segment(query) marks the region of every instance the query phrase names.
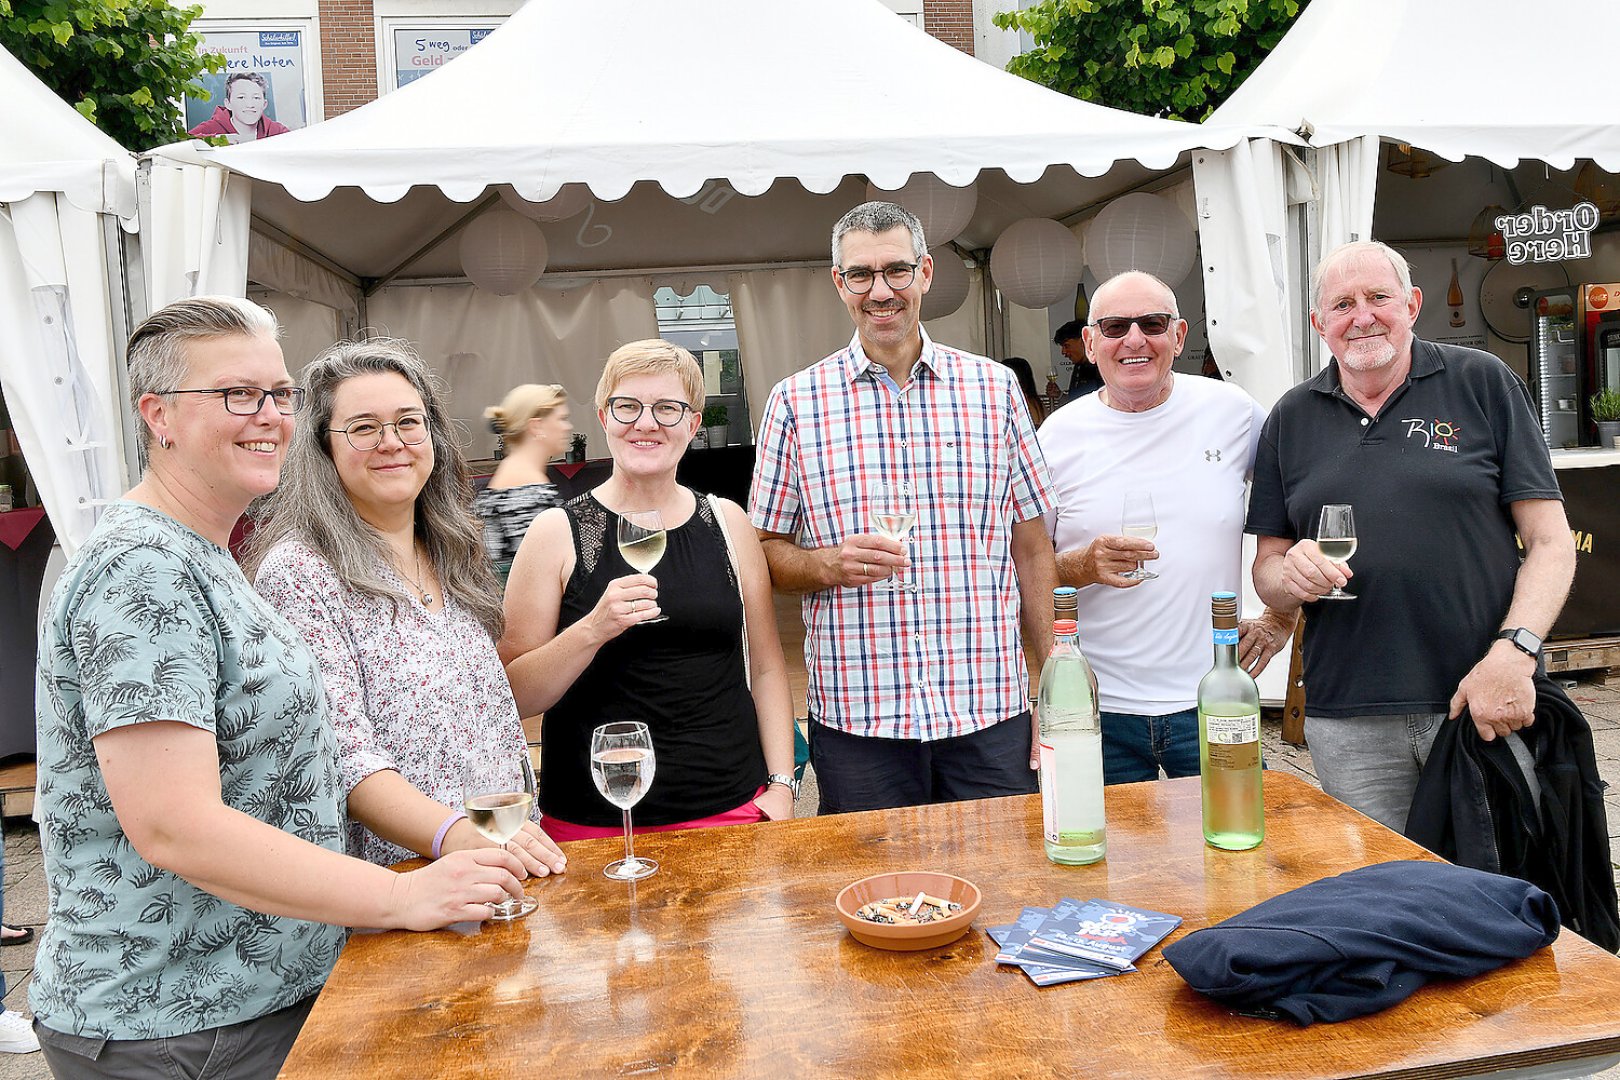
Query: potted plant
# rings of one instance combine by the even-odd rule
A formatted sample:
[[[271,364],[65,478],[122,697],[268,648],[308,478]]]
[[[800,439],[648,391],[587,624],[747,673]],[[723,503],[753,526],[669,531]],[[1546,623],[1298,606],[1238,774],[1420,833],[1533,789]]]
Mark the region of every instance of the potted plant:
[[[584,433],[576,432],[571,436],[569,449],[566,455],[567,462],[584,462],[586,458],[586,448],[587,438]]]
[[[1620,436],[1620,389],[1609,388],[1593,395],[1589,401],[1593,418],[1597,424],[1600,447],[1607,449],[1616,447]]]
[[[725,447],[728,443],[728,434],[729,412],[727,406],[718,404],[705,407],[702,413],[702,426],[706,433],[708,447]]]

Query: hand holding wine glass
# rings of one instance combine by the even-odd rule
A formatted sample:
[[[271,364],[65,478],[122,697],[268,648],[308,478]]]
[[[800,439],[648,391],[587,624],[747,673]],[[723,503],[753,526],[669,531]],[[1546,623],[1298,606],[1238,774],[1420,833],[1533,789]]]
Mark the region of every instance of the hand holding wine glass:
[[[1346,504],[1327,504],[1322,507],[1317,536],[1317,546],[1323,556],[1342,568],[1353,556],[1357,547],[1356,529],[1352,507]],[[1331,591],[1320,596],[1321,600],[1351,600],[1357,597],[1345,591],[1341,585],[1335,585]]]
[[[617,543],[619,551],[627,564],[640,573],[650,575],[665,553],[667,545],[667,533],[660,514],[657,510],[626,511],[619,515],[617,527]],[[654,618],[642,620],[647,624],[665,622],[669,617],[661,614]]]
[[[905,480],[887,483],[874,483],[869,487],[870,520],[873,529],[878,535],[904,545],[918,517],[911,484]],[[889,591],[917,591],[917,585],[902,578],[900,569],[896,568],[893,574],[877,582],[873,588]]]
[[[1130,491],[1125,496],[1122,514],[1122,535],[1151,541],[1156,538],[1157,530],[1156,514],[1151,494],[1144,491]],[[1146,569],[1142,561],[1138,561],[1136,568],[1120,575],[1128,580],[1143,581],[1156,579],[1160,575]]]
[[[526,745],[474,747],[467,757],[463,770],[463,809],[469,821],[482,836],[504,848],[530,818],[536,795],[535,778]],[[526,895],[522,900],[511,899],[490,904],[493,920],[512,920],[531,913],[538,904]]]
[[[634,856],[631,808],[640,801],[653,780],[656,766],[653,746],[647,726],[643,722],[625,721],[602,725],[593,730],[590,753],[593,780],[598,790],[606,800],[622,810],[625,836],[625,856],[604,868],[605,877],[623,881],[635,881],[658,872],[658,862]]]

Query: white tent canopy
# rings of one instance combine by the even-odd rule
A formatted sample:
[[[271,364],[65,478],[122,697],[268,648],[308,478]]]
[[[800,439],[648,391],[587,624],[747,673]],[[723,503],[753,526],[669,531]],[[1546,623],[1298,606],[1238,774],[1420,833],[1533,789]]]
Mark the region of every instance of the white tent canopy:
[[[750,296],[737,319],[770,319],[770,327],[737,328],[747,341],[798,341],[792,351],[748,349],[748,397],[761,399],[776,379],[847,341],[848,325],[831,341],[819,308],[762,279],[754,289],[736,276],[827,267],[830,226],[865,196],[867,180],[892,190],[918,172],[977,187],[977,211],[957,242],[963,250],[986,250],[1009,224],[1027,216],[1071,218],[1184,162],[1195,147],[1228,146],[1271,129],[1217,130],[1115,111],[1066,97],[990,67],[919,31],[876,0],[702,0],[675,5],[619,0],[532,0],[467,56],[350,113],[269,140],[215,149],[183,144],[154,152],[153,172],[206,165],[252,181],[252,229],[301,255],[303,264],[273,266],[195,200],[186,203],[187,226],[160,223],[154,233],[193,236],[217,250],[186,259],[217,285],[252,281],[305,298],[331,293],[338,278],[359,296],[361,321],[439,348],[453,348],[430,322],[490,326],[466,312],[498,318],[518,305],[548,308],[492,330],[491,341],[518,342],[525,326],[593,326],[590,340],[534,340],[516,356],[478,356],[486,369],[505,359],[521,374],[565,383],[576,402],[588,399],[600,366],[603,319],[593,308],[609,294],[580,286],[579,275],[627,275],[610,295],[619,318],[639,295],[638,330],[653,326],[652,289],[682,276]],[[467,303],[456,241],[463,226],[496,196],[493,185],[509,185],[530,201],[544,201],[567,185],[585,185],[591,198],[567,220],[544,223],[550,261],[539,286],[499,304]],[[427,356],[444,371],[499,346],[465,342],[453,354]],[[472,419],[489,401],[468,402],[453,411]],[[176,295],[158,279],[154,303]],[[406,302],[385,296],[412,282]]]
[[[17,437],[62,548],[70,555],[87,536],[105,503],[117,497],[125,483],[121,446],[124,414],[120,398],[124,300],[119,245],[121,219],[133,227],[136,207],[133,157],[49,90],[6,51],[0,50],[0,99],[8,103],[0,117],[0,275],[0,380]]]

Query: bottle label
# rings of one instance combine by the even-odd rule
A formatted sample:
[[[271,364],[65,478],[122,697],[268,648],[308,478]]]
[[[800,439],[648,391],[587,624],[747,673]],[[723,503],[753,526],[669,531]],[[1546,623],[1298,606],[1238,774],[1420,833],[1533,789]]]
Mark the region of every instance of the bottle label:
[[[1044,741],[1039,744],[1039,780],[1042,797],[1043,829],[1046,840],[1055,844],[1059,842],[1056,781],[1056,752],[1053,746]]]
[[[1259,716],[1258,712],[1234,716],[1221,716],[1203,715],[1209,764],[1214,768],[1228,770],[1257,768],[1260,763]]]
[[[1217,628],[1213,630],[1214,638],[1214,643],[1218,645],[1239,645],[1239,630],[1235,628],[1227,629]]]

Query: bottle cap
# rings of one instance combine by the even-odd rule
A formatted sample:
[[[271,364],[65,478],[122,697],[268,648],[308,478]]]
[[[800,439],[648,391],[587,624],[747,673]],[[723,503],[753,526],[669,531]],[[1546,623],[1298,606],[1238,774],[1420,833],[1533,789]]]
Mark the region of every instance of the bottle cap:
[[[1054,616],[1060,619],[1077,615],[1078,601],[1078,591],[1075,587],[1067,586],[1060,586],[1053,589]]]
[[[1233,620],[1232,625],[1235,626],[1238,613],[1238,601],[1235,593],[1229,592],[1217,592],[1212,594],[1211,614],[1217,619]]]
[[[1077,633],[1078,626],[1076,621],[1072,619],[1059,619],[1054,621],[1053,628],[1054,635],[1072,635]]]

